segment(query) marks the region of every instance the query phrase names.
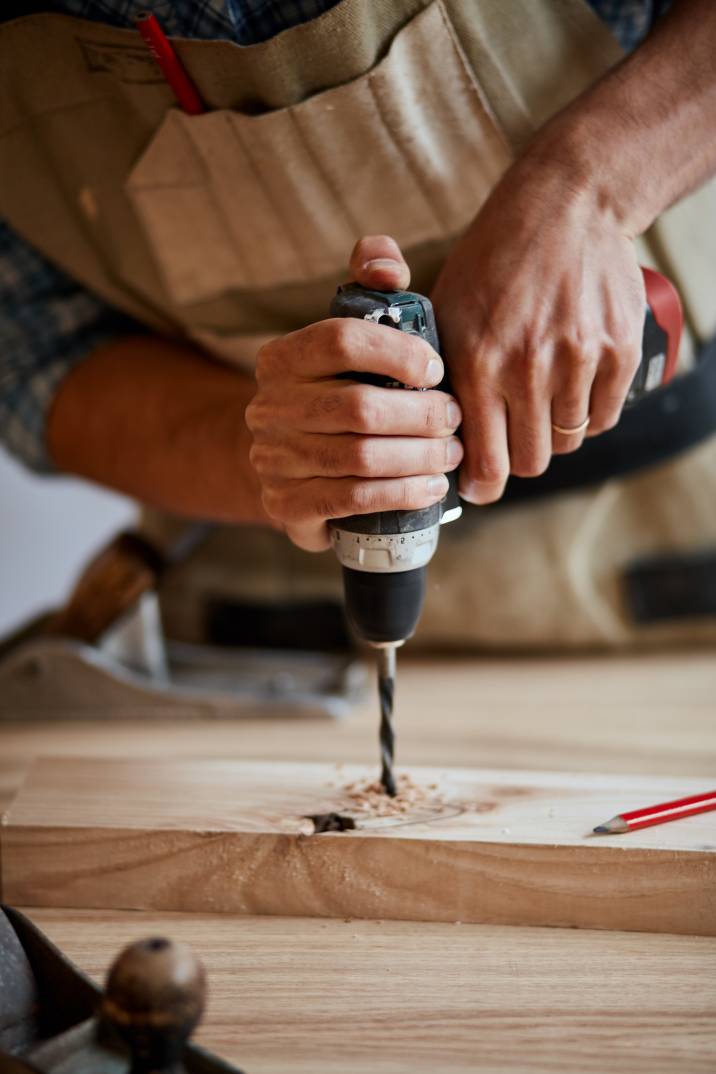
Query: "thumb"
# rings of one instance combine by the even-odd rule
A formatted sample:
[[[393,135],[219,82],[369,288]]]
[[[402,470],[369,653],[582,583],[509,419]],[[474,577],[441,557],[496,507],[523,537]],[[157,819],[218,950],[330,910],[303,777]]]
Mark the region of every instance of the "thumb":
[[[357,242],[352,252],[350,260],[350,270],[352,279],[363,286],[377,290],[406,290],[410,283],[410,271],[395,240],[388,236],[365,236]]]

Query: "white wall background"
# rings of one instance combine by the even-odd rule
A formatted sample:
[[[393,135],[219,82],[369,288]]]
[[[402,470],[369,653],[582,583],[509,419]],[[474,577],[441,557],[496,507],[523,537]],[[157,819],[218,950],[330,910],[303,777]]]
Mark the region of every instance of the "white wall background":
[[[24,470],[0,448],[0,637],[31,616],[56,604],[64,598],[88,555],[134,518],[135,511],[129,500],[76,479],[38,477]]]

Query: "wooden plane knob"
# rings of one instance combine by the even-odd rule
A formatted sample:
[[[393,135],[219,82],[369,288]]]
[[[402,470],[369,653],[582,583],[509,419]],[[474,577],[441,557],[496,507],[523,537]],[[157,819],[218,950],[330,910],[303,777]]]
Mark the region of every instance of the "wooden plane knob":
[[[182,1055],[185,1044],[202,1016],[206,995],[206,976],[203,966],[188,946],[162,938],[151,938],[134,943],[123,950],[110,968],[101,1009],[102,1017],[112,1025],[129,1047],[132,1059],[131,1074],[179,1074],[183,1072]]]

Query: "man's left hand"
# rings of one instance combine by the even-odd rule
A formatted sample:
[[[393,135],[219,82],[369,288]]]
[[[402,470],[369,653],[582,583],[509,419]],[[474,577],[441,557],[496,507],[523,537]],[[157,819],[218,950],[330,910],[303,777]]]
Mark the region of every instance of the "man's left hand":
[[[582,443],[588,418],[587,436],[603,432],[616,424],[640,359],[645,299],[644,286],[633,245],[608,212],[602,211],[586,190],[571,187],[557,168],[525,157],[510,169],[444,265],[433,295],[445,361],[463,413],[462,439],[466,451],[460,475],[460,494],[471,503],[484,504],[500,499],[509,473],[524,477],[538,476],[547,468],[552,454],[575,451]],[[553,427],[577,430],[566,435]]]

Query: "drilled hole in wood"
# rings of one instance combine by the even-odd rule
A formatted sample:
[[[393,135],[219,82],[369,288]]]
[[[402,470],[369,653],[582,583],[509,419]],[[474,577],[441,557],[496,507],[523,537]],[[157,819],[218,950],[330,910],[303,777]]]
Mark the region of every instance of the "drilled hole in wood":
[[[351,817],[334,812],[312,815],[307,815],[307,818],[314,824],[314,834],[318,834],[326,832],[332,832],[352,830],[356,829],[356,825],[355,820]]]

